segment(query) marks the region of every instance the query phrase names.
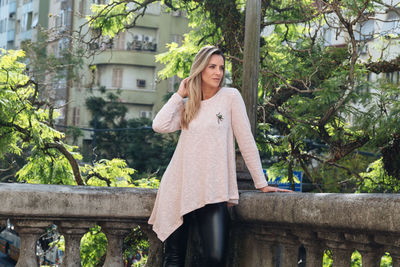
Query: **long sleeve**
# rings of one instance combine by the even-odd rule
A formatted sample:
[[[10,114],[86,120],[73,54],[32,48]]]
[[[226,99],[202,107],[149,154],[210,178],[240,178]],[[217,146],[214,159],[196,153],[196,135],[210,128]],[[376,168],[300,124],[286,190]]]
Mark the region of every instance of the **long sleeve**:
[[[168,133],[176,131],[180,129],[181,114],[183,107],[182,97],[178,93],[174,93],[168,101],[162,108],[158,113],[154,119],[152,125],[153,131],[161,133]]]
[[[234,134],[240,149],[242,155],[249,170],[253,180],[256,188],[260,188],[264,187],[268,185],[263,172],[259,154],[254,138],[252,134],[251,129],[244,102],[241,95],[238,90],[235,89],[232,98],[231,108],[232,120],[232,126]]]

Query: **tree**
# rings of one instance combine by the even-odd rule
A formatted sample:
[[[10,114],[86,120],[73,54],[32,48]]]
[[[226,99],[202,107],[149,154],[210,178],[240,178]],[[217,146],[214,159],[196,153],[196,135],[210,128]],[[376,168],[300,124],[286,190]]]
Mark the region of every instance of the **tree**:
[[[174,151],[177,141],[177,134],[173,133],[167,135],[155,133],[151,128],[151,120],[144,118],[125,120],[127,109],[124,104],[119,102],[119,98],[118,94],[108,93],[102,97],[91,96],[86,100],[86,104],[93,118],[89,124],[94,128],[93,141],[96,157],[107,158],[113,158],[115,157],[124,159],[130,167],[138,171],[133,177],[138,178],[156,173],[160,177],[165,170]]]
[[[0,159],[4,159],[7,155],[20,155],[24,149],[30,150],[26,165],[19,170],[17,174],[20,180],[49,184],[76,184],[81,185],[97,183],[88,180],[95,176],[109,185],[119,183],[116,178],[128,178],[134,169],[126,168],[126,163],[119,159],[96,161],[93,166],[86,166],[80,169],[78,161],[83,157],[75,151],[76,147],[70,146],[63,142],[64,134],[54,128],[52,120],[56,115],[53,109],[43,100],[38,99],[38,85],[24,73],[26,69],[25,64],[19,62],[24,55],[24,51],[1,50],[0,63],[1,68],[0,77],[1,90],[0,94],[0,140],[1,144]]]
[[[387,58],[387,48],[398,43],[394,38],[396,32],[385,37],[366,32],[361,28],[367,21],[377,21],[376,15],[388,11],[397,14],[395,19],[378,18],[387,22],[399,20],[396,6],[379,0],[333,1],[285,1],[273,1],[263,0],[262,5],[262,30],[270,33],[261,37],[260,48],[259,112],[258,118],[261,128],[262,145],[281,167],[288,169],[289,180],[293,177],[292,171],[300,167],[316,185],[323,183],[324,177],[314,175],[323,171],[328,175],[333,175],[338,190],[344,186],[352,192],[365,182],[364,171],[373,158],[364,158],[363,163],[356,168],[351,164],[355,152],[361,149],[375,154],[382,153],[385,171],[395,179],[399,179],[398,172],[389,169],[399,165],[389,164],[392,160],[385,151],[398,151],[398,143],[395,139],[399,132],[398,101],[393,101],[398,87],[382,79],[374,84],[365,78],[368,73],[387,73],[400,70],[398,57]],[[186,10],[193,30],[185,36],[184,45],[171,44],[168,53],[159,55],[158,60],[166,65],[160,76],[164,78],[177,74],[181,78],[187,76],[192,58],[198,48],[206,44],[214,44],[220,46],[232,63],[228,68],[232,73],[232,84],[241,88],[240,78],[242,57],[245,1],[206,1],[166,0],[161,3],[171,10]],[[137,18],[142,15],[148,5],[157,1],[137,1],[135,8],[129,8],[125,2],[114,1],[107,5],[96,6],[95,13],[88,23],[102,34],[111,36],[125,28],[133,27]],[[379,56],[360,57],[359,51],[367,41],[376,40],[380,50]],[[327,30],[343,38],[344,42],[340,47],[326,45],[323,32]],[[322,149],[309,146],[313,143],[321,145]]]

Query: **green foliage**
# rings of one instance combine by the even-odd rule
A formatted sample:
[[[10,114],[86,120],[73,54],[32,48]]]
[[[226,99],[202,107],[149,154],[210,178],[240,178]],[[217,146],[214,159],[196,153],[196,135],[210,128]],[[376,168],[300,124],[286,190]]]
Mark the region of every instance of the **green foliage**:
[[[81,258],[81,262],[82,266],[89,267],[94,267],[99,266],[100,261],[104,261],[103,257],[107,250],[107,239],[105,235],[101,230],[101,226],[96,226],[89,229],[89,232],[84,235],[81,240],[80,250]]]
[[[38,100],[38,86],[24,74],[26,68],[24,64],[20,62],[24,55],[24,51],[1,50],[0,65],[0,82],[1,86],[0,95],[0,141],[1,145],[0,152],[0,159],[4,159],[5,156],[12,154],[20,155],[25,150],[30,150],[30,154],[26,158],[27,163],[17,174],[19,180],[38,182],[42,179],[43,183],[72,184],[71,168],[68,161],[56,146],[61,146],[77,159],[81,159],[79,155],[73,152],[74,148],[62,143],[62,138],[64,138],[64,134],[51,127],[51,118],[56,116],[51,109],[46,109]]]
[[[381,259],[380,266],[381,267],[390,267],[394,266],[392,264],[392,259],[389,253],[387,251]]]
[[[361,255],[357,250],[353,252],[351,256],[351,266],[354,267],[361,267],[362,265],[362,260]]]
[[[104,36],[114,37],[118,32],[124,30],[124,26],[130,22],[134,15],[130,11],[127,2],[112,0],[109,5],[101,5],[91,4],[92,17],[88,18],[90,27],[94,30],[100,32]]]
[[[17,172],[18,181],[23,182],[42,184],[46,184],[75,185],[76,183],[70,163],[65,157],[64,155],[60,154],[58,150],[54,149],[51,149],[44,151],[40,149],[33,148],[31,154],[27,159],[27,163]],[[68,147],[71,153],[77,160],[81,159],[81,155],[75,152],[73,152],[72,147],[66,145],[64,146]]]
[[[71,143],[76,144],[79,137],[83,136],[83,131],[77,127],[73,126],[70,126],[65,132],[66,136],[68,136],[72,137],[73,142]]]
[[[398,179],[395,178],[387,174],[387,173],[383,167],[382,158],[380,158],[369,165],[365,172],[361,173],[361,175],[364,179],[362,181],[359,185],[357,192],[364,193],[394,193],[400,191],[400,187]]]
[[[184,40],[184,44],[180,46],[176,43],[171,43],[167,45],[168,51],[157,55],[156,57],[156,61],[165,64],[165,66],[158,74],[160,78],[165,79],[176,75],[181,78],[185,78],[189,76],[191,66],[194,55],[198,52],[199,48],[200,47],[196,46],[194,41],[190,39],[192,37],[187,34]]]
[[[333,265],[332,252],[329,250],[325,250],[323,257],[323,267],[332,267]]]
[[[0,78],[0,84],[1,88],[0,93],[0,122],[2,127],[0,129],[0,158],[4,158],[7,153],[12,153],[19,154],[22,152],[21,148],[18,144],[21,138],[19,134],[13,130],[13,127],[25,128],[29,123],[29,118],[46,116],[43,110],[34,111],[29,99],[35,92],[33,86],[27,84],[29,80],[28,76],[24,75],[25,65],[17,61],[24,56],[24,51],[7,51],[1,48],[0,69],[1,67]]]
[[[146,178],[138,179],[134,181],[133,180],[133,184],[137,187],[142,188],[158,188],[160,184],[160,181],[154,177],[150,178]]]
[[[129,182],[131,177],[130,175],[134,173],[134,169],[127,167],[127,163],[123,160],[115,158],[110,160],[103,159],[97,162],[95,162],[93,166],[86,164],[81,168],[82,172],[86,174],[86,177],[93,176],[89,181],[87,178],[87,185],[98,186],[125,187],[129,186]],[[101,179],[107,179],[105,180]]]

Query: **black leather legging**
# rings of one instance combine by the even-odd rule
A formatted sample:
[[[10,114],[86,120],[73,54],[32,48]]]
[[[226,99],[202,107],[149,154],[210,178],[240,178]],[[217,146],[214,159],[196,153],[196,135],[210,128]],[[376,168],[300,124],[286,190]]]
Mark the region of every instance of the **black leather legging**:
[[[228,221],[229,219],[226,202],[220,202],[222,203],[209,204],[184,216],[184,223],[165,240],[165,250],[163,263],[163,267],[184,267],[186,253],[189,228],[193,223],[193,220],[197,220],[198,229],[204,253],[204,265],[208,267],[219,267],[224,266],[228,239]]]

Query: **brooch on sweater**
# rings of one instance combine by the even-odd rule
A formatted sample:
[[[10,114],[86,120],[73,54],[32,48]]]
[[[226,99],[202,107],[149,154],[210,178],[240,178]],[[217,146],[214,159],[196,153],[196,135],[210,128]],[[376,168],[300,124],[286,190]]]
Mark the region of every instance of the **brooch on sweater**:
[[[224,119],[222,114],[219,112],[215,115],[217,116],[217,121],[219,125],[220,121],[221,123],[223,119]]]

